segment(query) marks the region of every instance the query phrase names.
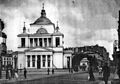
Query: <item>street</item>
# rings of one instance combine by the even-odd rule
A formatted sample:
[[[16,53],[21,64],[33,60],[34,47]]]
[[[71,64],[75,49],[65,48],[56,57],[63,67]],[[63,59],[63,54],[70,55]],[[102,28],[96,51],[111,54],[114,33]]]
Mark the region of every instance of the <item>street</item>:
[[[35,74],[35,72],[31,73],[30,75],[30,72],[27,76],[27,79],[24,79],[23,74],[20,75],[20,79],[16,80],[16,79],[7,80],[6,82],[6,80],[1,82],[1,84],[105,84],[100,80],[99,79],[101,76],[98,75],[98,73],[94,73],[96,80],[97,81],[88,81],[88,73],[84,72],[75,73],[71,74],[71,72],[69,75],[69,72],[56,72],[53,76],[52,74],[48,75],[47,74],[46,72],[39,74],[41,73],[36,74],[38,73]],[[109,78],[112,79],[112,76]]]

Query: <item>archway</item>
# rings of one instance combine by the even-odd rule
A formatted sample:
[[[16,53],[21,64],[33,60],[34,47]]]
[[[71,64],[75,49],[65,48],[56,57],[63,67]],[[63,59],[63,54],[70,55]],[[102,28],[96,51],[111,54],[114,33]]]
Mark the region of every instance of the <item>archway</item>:
[[[95,67],[96,66],[97,68],[97,63],[98,65],[97,60],[95,56],[91,56],[85,53],[76,53],[78,54],[74,54],[72,61],[72,66],[74,70],[74,71],[78,71],[78,66],[80,65],[80,61],[84,58],[87,58],[89,62],[89,71],[88,69],[89,76],[89,80],[94,81],[95,79],[93,72],[93,67]]]
[[[87,58],[89,62],[89,65],[92,66],[97,66],[98,62],[97,64],[97,60],[95,56],[91,56],[85,53],[77,53],[76,55],[75,53],[72,59],[72,65],[73,69],[78,66],[80,65],[80,61],[84,58]]]

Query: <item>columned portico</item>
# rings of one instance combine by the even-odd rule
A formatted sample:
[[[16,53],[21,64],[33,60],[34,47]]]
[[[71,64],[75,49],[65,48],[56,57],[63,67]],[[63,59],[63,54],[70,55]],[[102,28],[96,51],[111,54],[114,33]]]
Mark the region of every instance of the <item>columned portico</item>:
[[[26,52],[26,66],[25,64],[26,68],[38,68],[36,69],[45,68],[52,68],[52,52],[50,51],[48,51],[37,52],[39,49],[41,51],[40,48],[35,50],[34,49],[32,51],[31,51]],[[33,51],[34,50],[34,52]]]
[[[25,44],[29,47],[50,47],[51,45],[51,40],[52,42],[51,38],[46,38],[48,37],[44,38],[29,38],[27,42],[29,44]]]

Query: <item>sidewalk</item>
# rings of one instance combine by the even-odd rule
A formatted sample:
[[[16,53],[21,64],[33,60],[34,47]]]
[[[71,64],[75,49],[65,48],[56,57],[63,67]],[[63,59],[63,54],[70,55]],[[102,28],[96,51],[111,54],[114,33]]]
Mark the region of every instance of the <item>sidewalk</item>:
[[[87,84],[104,84],[104,82],[98,78],[101,77],[97,74],[99,73],[95,73],[96,81],[88,81],[87,77],[88,73],[84,72],[80,72],[71,74],[71,73],[64,71],[66,72],[60,72],[62,71],[58,72],[55,72],[55,74],[51,74],[50,72],[50,75],[47,75],[47,72],[31,72],[33,73],[29,72],[26,80],[25,78],[24,80],[23,73],[19,74],[20,77],[17,81],[16,79],[8,80],[4,79],[0,80],[0,84],[3,83],[7,83],[14,84],[12,83],[16,84],[14,83],[17,82],[22,81],[20,82],[24,81],[22,82],[26,81],[30,81],[34,80],[32,81],[37,80],[46,79],[53,78],[51,79],[58,78],[60,80],[64,81],[68,80],[66,81],[77,82],[78,82],[82,84],[82,83]],[[111,81],[109,81],[108,84],[111,84]]]
[[[46,78],[53,77],[66,75],[71,73],[64,71],[66,72],[60,72],[62,71],[58,72],[55,72],[55,74],[53,74],[50,72],[49,76],[48,74],[45,70],[44,72],[28,72],[27,75],[27,79],[24,79],[23,71],[22,73],[19,73],[19,78],[18,79],[14,78],[9,80],[10,79],[5,79],[5,74],[4,76],[1,80],[0,78],[0,84],[3,83],[5,83],[12,82],[10,83],[15,82],[18,81],[16,82],[20,81],[24,81],[35,80],[43,78]]]
[[[98,84],[105,84],[104,81],[102,81]],[[111,81],[108,81],[108,84],[111,84]]]

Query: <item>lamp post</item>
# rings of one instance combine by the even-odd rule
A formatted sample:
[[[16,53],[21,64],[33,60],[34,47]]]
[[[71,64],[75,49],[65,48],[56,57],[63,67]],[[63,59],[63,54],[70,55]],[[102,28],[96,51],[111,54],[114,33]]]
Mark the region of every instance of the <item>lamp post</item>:
[[[0,80],[2,77],[2,60],[1,51],[0,54]]]

